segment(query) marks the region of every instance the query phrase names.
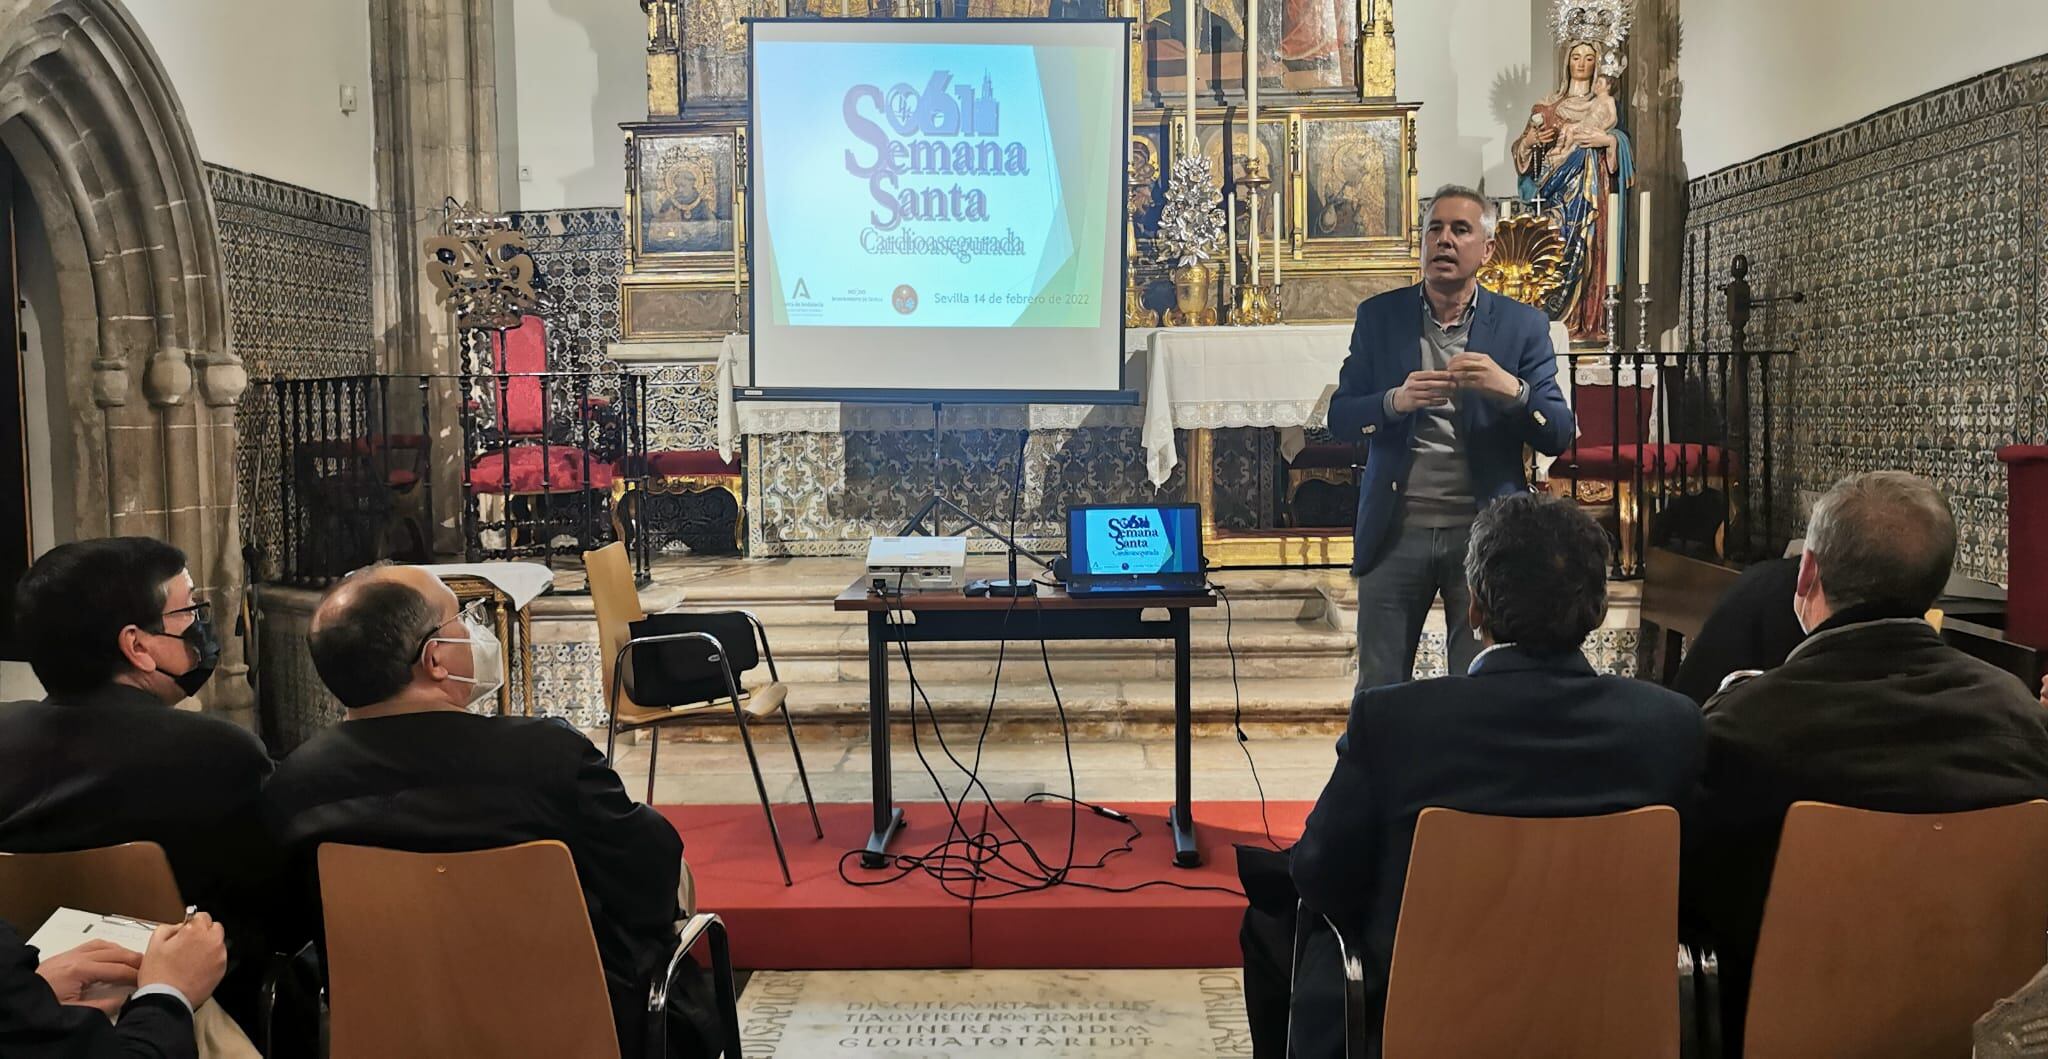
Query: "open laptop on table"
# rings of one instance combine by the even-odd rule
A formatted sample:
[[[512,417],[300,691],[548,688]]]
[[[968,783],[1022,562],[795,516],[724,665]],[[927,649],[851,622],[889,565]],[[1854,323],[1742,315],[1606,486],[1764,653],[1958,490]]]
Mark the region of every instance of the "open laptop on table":
[[[1067,590],[1071,597],[1199,595],[1205,591],[1199,504],[1154,504],[1146,505],[1080,505],[1067,509],[1067,549],[1070,562]]]

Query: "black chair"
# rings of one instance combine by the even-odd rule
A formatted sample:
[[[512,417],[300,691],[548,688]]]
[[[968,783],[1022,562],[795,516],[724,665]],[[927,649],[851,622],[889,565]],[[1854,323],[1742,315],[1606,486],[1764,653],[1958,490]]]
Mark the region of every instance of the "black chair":
[[[618,733],[650,729],[647,801],[653,802],[660,727],[729,706],[738,728],[786,885],[793,884],[749,729],[752,720],[780,710],[817,838],[824,835],[787,705],[787,686],[781,683],[763,626],[752,614],[738,611],[645,615],[640,609],[624,545],[617,542],[583,555],[602,647],[611,661],[606,673],[607,727],[606,755],[612,757]],[[742,690],[740,676],[766,661],[772,682],[750,691]]]

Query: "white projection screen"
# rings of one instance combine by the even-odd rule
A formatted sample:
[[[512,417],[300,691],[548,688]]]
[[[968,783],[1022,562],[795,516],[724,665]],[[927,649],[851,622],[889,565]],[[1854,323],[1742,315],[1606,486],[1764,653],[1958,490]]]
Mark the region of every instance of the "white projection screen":
[[[1123,380],[1124,177],[1127,136],[1128,21],[880,21],[763,19],[751,24],[751,141],[748,154],[751,383],[735,389],[739,399],[1019,403],[1130,403]]]

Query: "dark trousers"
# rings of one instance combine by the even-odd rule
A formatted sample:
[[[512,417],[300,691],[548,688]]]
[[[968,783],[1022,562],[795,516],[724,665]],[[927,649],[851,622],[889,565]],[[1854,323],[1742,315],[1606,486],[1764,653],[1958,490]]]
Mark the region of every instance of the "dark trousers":
[[[1249,903],[1240,930],[1247,1021],[1255,1059],[1342,1059],[1345,1055],[1343,1035],[1342,968],[1335,937],[1321,917],[1316,915],[1297,963],[1295,949],[1298,897],[1288,872],[1288,854],[1259,847],[1237,846],[1239,875]]]
[[[1376,564],[1358,579],[1357,641],[1359,666],[1357,691],[1411,680],[1423,625],[1435,598],[1442,595],[1446,621],[1448,674],[1464,676],[1479,650],[1468,623],[1470,597],[1464,566],[1471,526],[1433,529],[1406,525],[1398,527]]]

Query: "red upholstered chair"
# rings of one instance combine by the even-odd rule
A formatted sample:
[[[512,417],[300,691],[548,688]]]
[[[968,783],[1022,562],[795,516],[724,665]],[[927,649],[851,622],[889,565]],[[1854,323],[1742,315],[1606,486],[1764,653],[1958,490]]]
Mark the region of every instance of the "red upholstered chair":
[[[539,315],[524,315],[518,327],[490,333],[491,372],[476,379],[489,402],[473,398],[467,404],[473,424],[489,421],[480,438],[472,438],[472,451],[482,449],[466,467],[465,490],[478,501],[479,521],[487,527],[495,520],[505,526],[504,550],[513,547],[512,500],[523,497],[527,503],[561,495],[579,495],[586,506],[582,513],[586,530],[594,525],[600,497],[610,493],[619,475],[618,464],[593,448],[588,429],[596,414],[610,406],[605,397],[588,395],[588,384],[571,376],[549,377],[546,321]],[[560,415],[564,407],[576,409],[573,418]],[[582,544],[595,544],[587,531]]]
[[[1648,436],[1657,393],[1650,387],[1583,384],[1573,387],[1573,411],[1578,424],[1579,436],[1551,468],[1552,491],[1591,506],[1613,506],[1618,524],[1622,567],[1633,571],[1637,563],[1635,527],[1642,516],[1641,498],[1644,493],[1683,492],[1687,482],[1726,481],[1726,454],[1721,447],[1696,443],[1652,442]]]

